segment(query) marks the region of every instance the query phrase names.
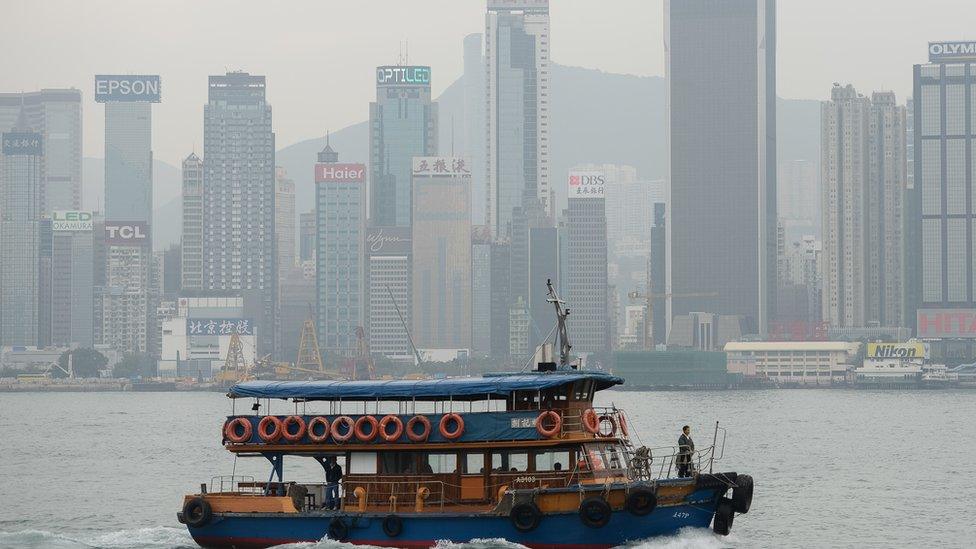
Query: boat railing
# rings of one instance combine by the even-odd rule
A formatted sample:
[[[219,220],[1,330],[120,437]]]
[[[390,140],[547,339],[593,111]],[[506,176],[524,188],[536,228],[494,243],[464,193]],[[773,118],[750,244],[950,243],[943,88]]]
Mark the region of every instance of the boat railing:
[[[255,480],[253,476],[239,475],[219,475],[211,478],[209,488],[209,493],[246,493],[263,494],[263,490]]]
[[[649,448],[644,446],[636,448],[628,448],[629,475],[636,480],[653,480],[672,477],[678,474],[679,460],[684,455],[678,446],[665,446]],[[690,462],[696,472],[712,472],[715,461],[720,461],[724,456],[724,451],[727,434],[727,430],[721,427],[716,423],[712,445],[692,452]],[[721,440],[717,439],[719,433],[723,434]]]
[[[382,507],[392,512],[405,508],[430,507],[437,508],[442,510],[445,504],[450,505],[458,503],[452,496],[452,487],[443,481],[428,477],[412,478],[408,480],[401,476],[375,476],[368,480],[349,479],[344,483],[343,508],[353,509],[357,508]]]

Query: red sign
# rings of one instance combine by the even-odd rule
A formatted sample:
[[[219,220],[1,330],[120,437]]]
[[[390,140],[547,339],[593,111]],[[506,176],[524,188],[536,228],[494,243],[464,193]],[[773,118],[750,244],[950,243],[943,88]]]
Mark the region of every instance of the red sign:
[[[976,338],[976,309],[918,309],[917,314],[917,337],[922,338],[943,339],[941,338],[962,338],[971,339]]]
[[[327,182],[332,183],[355,182],[365,182],[365,164],[341,163],[317,163],[315,166],[315,183],[322,183]]]

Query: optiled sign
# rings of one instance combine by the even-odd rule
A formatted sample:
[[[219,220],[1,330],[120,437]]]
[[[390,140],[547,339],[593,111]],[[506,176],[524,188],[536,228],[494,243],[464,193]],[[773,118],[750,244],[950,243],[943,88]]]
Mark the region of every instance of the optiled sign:
[[[2,134],[2,153],[7,156],[40,156],[42,153],[42,137],[40,133],[26,132],[10,132]]]
[[[412,235],[410,227],[368,227],[366,234],[366,246],[367,250],[370,255],[405,255],[410,253],[412,248]]]
[[[138,246],[148,244],[149,240],[149,225],[145,222],[107,222],[105,224],[105,242],[107,245],[126,246]]]
[[[366,168],[364,164],[344,163],[317,163],[315,166],[315,179],[316,183],[326,183],[365,182],[365,172]]]
[[[430,85],[430,80],[431,70],[429,66],[382,66],[376,68],[376,81],[377,85],[385,86],[402,85]]]
[[[972,339],[976,338],[976,309],[918,309],[917,314],[917,337],[929,339],[957,338]]]
[[[925,344],[918,342],[916,343],[868,343],[866,358],[926,358],[926,353]]]
[[[573,171],[569,173],[568,188],[568,198],[605,198],[605,173],[597,171]]]
[[[80,211],[56,210],[52,212],[52,230],[56,232],[79,231],[93,231],[93,213],[89,211]]]
[[[976,59],[976,41],[952,41],[950,42],[930,42],[928,46],[930,62],[937,62],[950,60],[971,59]]]
[[[232,335],[249,336],[255,334],[255,327],[251,319],[247,318],[230,318],[220,319],[198,318],[187,318],[186,325],[186,336],[228,336]]]
[[[95,101],[100,103],[111,102],[160,102],[161,98],[160,77],[156,75],[95,75]]]

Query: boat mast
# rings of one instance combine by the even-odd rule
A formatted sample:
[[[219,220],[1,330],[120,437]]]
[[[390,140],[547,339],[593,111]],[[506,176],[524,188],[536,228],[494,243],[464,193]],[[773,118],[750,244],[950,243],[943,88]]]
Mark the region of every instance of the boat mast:
[[[557,318],[558,332],[557,336],[560,348],[560,359],[559,366],[564,367],[569,365],[570,351],[572,347],[569,341],[566,324],[566,320],[571,310],[563,308],[564,301],[560,299],[553,286],[550,279],[547,279],[548,294],[547,301],[554,305]]]

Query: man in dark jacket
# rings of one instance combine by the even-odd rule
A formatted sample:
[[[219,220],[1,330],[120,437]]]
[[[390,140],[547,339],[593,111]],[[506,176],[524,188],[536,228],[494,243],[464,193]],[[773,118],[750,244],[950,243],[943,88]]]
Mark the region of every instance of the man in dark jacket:
[[[338,509],[340,505],[339,494],[339,485],[343,475],[342,468],[337,462],[335,457],[328,457],[328,465],[326,468],[326,479],[325,508],[333,510]]]
[[[678,443],[678,454],[677,458],[678,472],[678,477],[691,477],[693,470],[692,456],[695,450],[694,442],[690,436],[690,427],[686,424],[682,429],[682,433],[679,438]]]

